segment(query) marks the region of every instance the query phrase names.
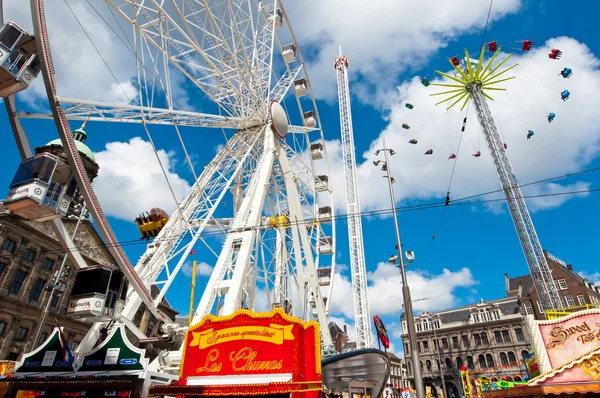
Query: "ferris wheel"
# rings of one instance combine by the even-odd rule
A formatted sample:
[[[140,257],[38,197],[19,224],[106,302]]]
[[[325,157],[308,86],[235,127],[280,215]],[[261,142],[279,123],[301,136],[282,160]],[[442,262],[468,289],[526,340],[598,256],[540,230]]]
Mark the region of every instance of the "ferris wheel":
[[[128,298],[115,314],[129,326],[141,304],[145,304],[159,320],[165,317],[157,308],[181,272],[190,254],[214,267],[193,317],[193,323],[208,314],[226,315],[242,308],[259,309],[262,302],[269,309],[276,307],[303,319],[316,318],[321,325],[323,346],[331,346],[327,317],[335,270],[335,223],[328,157],[316,102],[304,59],[281,1],[241,0],[214,1],[202,0],[105,0],[111,11],[130,32],[121,31],[135,62],[135,96],[129,95],[129,103],[119,104],[63,96],[52,59],[62,49],[47,36],[52,27],[46,19],[44,0],[32,0],[31,6],[38,61],[52,114],[17,109],[13,96],[7,100],[16,140],[25,161],[34,157],[19,119],[30,118],[54,120],[66,155],[68,167],[89,212],[118,266],[129,282]],[[154,126],[171,126],[195,180],[190,190],[133,268],[113,231],[92,188],[77,138],[70,130],[83,122],[89,126],[95,123],[129,123],[149,138],[156,153],[152,137]],[[197,172],[179,130],[184,128],[231,130],[229,137],[213,159]],[[176,79],[182,78],[192,93],[211,101],[219,110],[212,115],[182,108],[173,93]],[[60,229],[60,217],[69,213],[55,211],[48,218]],[[51,177],[48,185],[69,184],[63,173],[60,181]],[[153,285],[161,289],[157,297],[148,294]],[[52,207],[54,202],[37,201],[36,206]],[[75,264],[80,268],[87,266],[81,257]],[[82,346],[99,333],[94,329]],[[66,236],[64,245],[72,241]]]

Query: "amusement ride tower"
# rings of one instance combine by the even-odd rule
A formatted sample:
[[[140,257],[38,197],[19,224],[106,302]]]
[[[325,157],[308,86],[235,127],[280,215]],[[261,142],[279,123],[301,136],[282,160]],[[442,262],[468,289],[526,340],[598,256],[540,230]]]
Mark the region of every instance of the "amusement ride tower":
[[[360,211],[359,193],[356,178],[356,168],[355,149],[353,135],[348,76],[348,58],[341,55],[340,47],[340,55],[335,61],[335,66],[337,77],[338,94],[343,157],[347,206],[347,213],[352,283],[355,317],[356,339],[357,349],[371,347],[371,338],[370,319],[367,294],[366,267],[364,256],[364,249]]]
[[[495,87],[496,84],[515,77],[498,78],[517,64],[496,72],[513,54],[510,54],[492,68],[493,62],[501,50],[501,46],[497,49],[487,64],[483,67],[484,46],[481,51],[477,66],[472,65],[468,53],[465,49],[465,56],[466,64],[464,70],[450,61],[457,74],[457,78],[437,70],[437,73],[455,82],[451,84],[431,84],[438,86],[451,87],[451,90],[437,93],[431,95],[449,95],[437,104],[457,98],[448,108],[449,109],[461,101],[463,109],[472,98],[478,119],[500,181],[512,219],[514,224],[539,297],[543,311],[562,307],[561,301],[527,207],[506,152],[505,147],[501,139],[491,114],[486,98],[493,99],[486,91],[493,90],[506,90],[502,88]]]

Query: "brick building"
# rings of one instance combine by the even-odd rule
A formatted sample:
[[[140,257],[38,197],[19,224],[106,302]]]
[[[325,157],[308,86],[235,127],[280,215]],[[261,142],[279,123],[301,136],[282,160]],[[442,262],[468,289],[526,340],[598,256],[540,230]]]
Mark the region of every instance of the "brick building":
[[[571,264],[568,264],[545,251],[544,252],[564,308],[565,307],[574,307],[600,303],[600,287],[584,278],[576,272]],[[534,314],[536,319],[546,319],[542,313],[537,293],[533,286],[533,281],[530,274],[517,277],[509,278],[508,274],[505,274],[505,285],[507,297],[520,297],[523,314],[530,315]]]
[[[415,317],[420,363],[425,384],[431,386],[434,396],[439,397],[442,383],[439,371],[443,371],[449,398],[461,397],[461,385],[457,371],[463,365],[472,370],[487,372],[491,369],[495,378],[507,376],[521,380],[523,370],[519,360],[528,352],[530,346],[528,332],[521,314],[519,298],[512,296],[506,298],[490,301],[481,301],[475,304],[433,313],[425,312]],[[414,379],[413,362],[407,336],[406,322],[403,314],[402,321],[402,336],[409,379]]]

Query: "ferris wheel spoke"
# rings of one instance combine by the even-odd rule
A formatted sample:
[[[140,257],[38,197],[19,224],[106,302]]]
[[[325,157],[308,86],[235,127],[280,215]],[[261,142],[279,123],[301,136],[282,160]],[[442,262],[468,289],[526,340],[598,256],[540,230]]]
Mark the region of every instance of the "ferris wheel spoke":
[[[295,79],[303,68],[304,64],[300,64],[298,67],[291,69],[286,69],[286,70],[272,90],[271,89],[269,102],[274,101],[279,101],[284,98],[287,93],[289,89],[294,83]]]
[[[138,123],[191,126],[196,127],[241,129],[250,127],[247,122],[239,118],[176,110],[124,104],[117,104],[88,100],[56,97],[63,105],[71,105],[63,110],[68,120],[84,120],[108,122]],[[22,118],[51,119],[53,114],[34,114],[21,111],[18,116]]]

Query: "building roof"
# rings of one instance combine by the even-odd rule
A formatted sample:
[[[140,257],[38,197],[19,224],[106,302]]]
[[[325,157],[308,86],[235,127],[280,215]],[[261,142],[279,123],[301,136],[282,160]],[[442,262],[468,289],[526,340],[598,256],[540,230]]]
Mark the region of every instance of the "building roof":
[[[391,352],[387,352],[386,354],[390,360],[390,361],[397,362],[402,362],[402,361],[398,356]]]
[[[521,286],[523,290],[524,289],[531,287],[533,287],[533,283],[532,276],[529,274],[521,276],[510,278],[508,280],[508,291],[514,291],[518,290],[519,286]]]
[[[84,143],[77,140],[75,140],[75,144],[78,150],[85,155],[91,160],[95,162],[95,158],[93,153],[89,147],[85,144]],[[60,139],[55,139],[44,146],[58,146],[62,147],[62,143]]]
[[[343,335],[345,336],[346,334],[343,329],[338,326],[335,322],[331,321],[328,326],[330,331],[331,336],[335,339],[339,335]]]
[[[519,300],[515,297],[509,297],[487,301],[481,301],[478,303],[470,304],[456,308],[442,311],[429,313],[429,314],[441,320],[442,324],[448,324],[456,322],[460,322],[469,321],[471,310],[482,304],[496,304],[503,315],[519,314],[521,310]],[[428,313],[423,313],[415,317],[420,317]],[[405,315],[403,312],[401,319],[405,319]]]

